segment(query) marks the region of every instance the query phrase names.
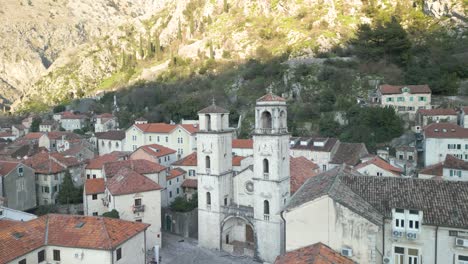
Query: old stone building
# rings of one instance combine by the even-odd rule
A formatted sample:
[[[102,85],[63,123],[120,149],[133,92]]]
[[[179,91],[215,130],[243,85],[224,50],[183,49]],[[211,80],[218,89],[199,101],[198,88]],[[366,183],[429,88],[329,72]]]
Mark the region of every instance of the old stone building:
[[[257,100],[255,111],[256,120],[253,138],[253,167],[233,175],[232,152],[232,131],[228,126],[229,115],[228,111],[214,104],[200,111],[199,116],[200,130],[197,136],[197,159],[199,218],[199,245],[206,248],[224,250],[232,253],[253,256],[260,260],[273,263],[284,247],[284,227],[280,213],[290,195],[290,181],[289,142],[290,136],[287,129],[287,107],[284,99],[270,93]]]

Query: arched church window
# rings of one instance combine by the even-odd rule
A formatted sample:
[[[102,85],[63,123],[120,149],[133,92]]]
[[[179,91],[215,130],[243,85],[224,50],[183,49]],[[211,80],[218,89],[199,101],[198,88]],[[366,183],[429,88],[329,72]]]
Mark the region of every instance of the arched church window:
[[[264,200],[264,213],[265,215],[269,215],[270,213],[269,202],[268,200]]]
[[[207,205],[211,205],[211,194],[212,193],[208,192],[206,194],[206,201]]]
[[[280,128],[286,128],[287,125],[285,124],[287,123],[286,120],[286,115],[285,111],[281,111],[280,114]]]
[[[207,166],[204,166],[208,169],[210,169],[210,157],[208,156],[206,156],[205,161],[205,165]]]
[[[264,111],[261,116],[261,124],[263,129],[271,129],[272,127],[272,117],[270,112],[266,111]]]
[[[211,131],[211,115],[207,114],[205,117],[207,118],[205,118],[206,122],[206,129],[207,131]]]
[[[265,158],[263,161],[263,172],[267,174],[268,172],[269,174],[269,163],[268,159]]]

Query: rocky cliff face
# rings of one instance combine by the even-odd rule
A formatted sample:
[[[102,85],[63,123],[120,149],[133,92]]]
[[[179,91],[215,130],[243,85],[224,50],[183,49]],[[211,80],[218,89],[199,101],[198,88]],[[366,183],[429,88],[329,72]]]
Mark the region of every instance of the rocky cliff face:
[[[365,15],[370,2],[359,0],[344,1],[328,0],[261,0],[257,1],[207,0],[41,0],[4,0],[0,6],[0,35],[5,36],[0,43],[0,104],[14,101],[13,108],[17,109],[32,99],[50,105],[72,98],[93,94],[100,90],[112,88],[142,79],[151,81],[167,68],[175,54],[193,60],[204,57],[211,57],[222,60],[242,60],[256,53],[260,46],[273,54],[279,54],[288,49],[296,56],[309,56],[328,49],[350,36],[359,23],[371,22]],[[454,13],[455,0],[424,0],[424,9],[435,17]],[[156,59],[148,59],[147,47],[153,45],[156,37],[166,55]],[[394,1],[378,0],[376,5],[383,8],[394,5]]]
[[[465,15],[466,9],[466,3],[464,7],[464,5],[461,0],[424,0],[424,10],[426,14],[433,16],[437,18],[444,17],[449,17],[457,21],[466,25],[467,21],[466,14]]]

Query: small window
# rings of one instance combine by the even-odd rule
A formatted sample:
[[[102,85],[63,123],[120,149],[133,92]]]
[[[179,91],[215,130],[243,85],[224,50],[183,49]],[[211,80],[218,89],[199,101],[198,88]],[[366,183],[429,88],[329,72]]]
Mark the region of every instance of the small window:
[[[172,191],[169,192],[169,197],[172,198]]]
[[[93,174],[93,179],[97,178],[96,177],[96,174]]]
[[[122,249],[120,248],[119,247],[116,251],[116,259],[119,260],[122,258]]]
[[[93,194],[92,196],[92,200],[97,200],[97,194]]]
[[[142,222],[142,219],[136,219],[138,220],[134,220],[137,222]]]
[[[404,213],[404,209],[402,209],[396,208],[395,211],[397,213]]]
[[[269,201],[265,200],[264,201],[264,213],[265,215],[269,215],[270,214]]]
[[[176,189],[177,194],[179,194],[179,188]]]
[[[228,203],[228,199],[226,196],[224,199],[224,204],[226,207]]]
[[[87,179],[90,179],[90,174],[87,174]]]
[[[18,173],[21,177],[23,173],[23,167],[18,167]]]
[[[409,212],[410,214],[419,215],[419,211],[417,210],[409,210]]]
[[[53,260],[56,261],[60,261],[61,259],[60,254],[60,250],[53,250]]]
[[[211,164],[210,163],[210,158],[211,157],[207,156],[205,158],[205,168],[210,169]]]
[[[206,195],[206,201],[207,205],[211,205],[211,196],[210,192],[207,192]]]
[[[92,215],[94,216],[98,216],[98,212],[93,212]]]
[[[42,250],[38,252],[38,263],[45,261],[45,250]]]
[[[134,200],[134,205],[137,206],[141,206],[142,204],[142,199],[140,198],[138,198]]]
[[[23,259],[19,261],[18,264],[26,264],[27,263],[26,260],[27,259]]]

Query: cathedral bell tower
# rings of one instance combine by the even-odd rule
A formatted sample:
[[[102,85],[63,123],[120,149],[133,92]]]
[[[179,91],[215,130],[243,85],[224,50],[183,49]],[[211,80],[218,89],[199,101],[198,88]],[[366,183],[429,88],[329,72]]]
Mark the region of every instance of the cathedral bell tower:
[[[287,106],[284,98],[269,93],[257,100],[255,110],[255,131],[253,136],[254,158],[254,184],[255,188],[254,209],[255,226],[257,238],[257,254],[260,259],[267,262],[273,263],[278,255],[282,253],[284,238],[284,224],[281,218],[280,213],[286,203],[287,199],[290,195],[290,175],[289,142],[290,137],[287,127]]]
[[[232,136],[233,130],[229,128],[229,113],[227,110],[217,106],[213,99],[213,104],[205,108],[198,112],[199,118],[199,131],[197,134],[197,167],[198,189],[198,221],[199,225],[198,236],[200,246],[212,249],[220,249],[220,244],[221,232],[219,227],[223,217],[221,210],[221,206],[228,206],[232,197]]]

